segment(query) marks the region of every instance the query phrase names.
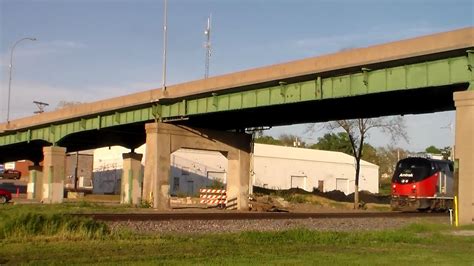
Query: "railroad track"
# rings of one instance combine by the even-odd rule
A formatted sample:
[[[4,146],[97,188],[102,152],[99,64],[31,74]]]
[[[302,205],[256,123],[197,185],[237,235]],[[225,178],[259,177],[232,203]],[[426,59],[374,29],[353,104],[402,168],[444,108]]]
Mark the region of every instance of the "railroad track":
[[[118,213],[102,213],[80,214],[75,214],[76,216],[89,217],[96,220],[109,221],[155,221],[178,220],[249,220],[272,219],[326,219],[331,218],[335,219],[352,218],[404,218],[427,217],[449,217],[449,214],[445,213],[430,213],[408,212],[355,212],[333,213],[297,213],[257,212],[228,212],[216,213],[211,213]]]

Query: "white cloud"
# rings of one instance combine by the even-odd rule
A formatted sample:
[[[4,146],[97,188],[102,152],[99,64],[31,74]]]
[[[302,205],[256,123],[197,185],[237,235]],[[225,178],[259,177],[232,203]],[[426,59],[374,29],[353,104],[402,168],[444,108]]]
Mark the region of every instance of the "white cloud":
[[[16,47],[14,51],[14,57],[24,57],[41,56],[62,53],[66,53],[71,51],[75,49],[82,49],[87,47],[84,43],[72,41],[64,40],[42,41],[39,39],[35,41],[29,41],[28,46],[26,42],[21,44],[20,43],[21,47]],[[6,60],[10,58],[11,48],[10,46],[3,55],[0,55],[0,59],[1,65],[5,65]]]
[[[415,27],[411,26],[397,25],[390,26],[378,25],[371,28],[363,32],[353,32],[348,34],[323,36],[312,38],[306,38],[294,41],[293,42],[294,47],[315,53],[319,53],[336,52],[342,49],[362,47],[410,38],[449,30],[448,28],[442,27],[434,27],[421,23],[422,24]]]
[[[87,46],[84,44],[79,42],[60,40],[56,40],[49,43],[52,46],[58,48],[69,48],[73,49],[84,48]]]

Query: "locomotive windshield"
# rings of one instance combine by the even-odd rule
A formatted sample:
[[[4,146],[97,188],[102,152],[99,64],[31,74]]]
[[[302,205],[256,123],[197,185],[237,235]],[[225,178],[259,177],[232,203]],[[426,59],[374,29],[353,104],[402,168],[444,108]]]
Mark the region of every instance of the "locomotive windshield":
[[[417,182],[422,180],[432,175],[437,171],[435,167],[430,160],[423,158],[407,158],[399,161],[396,167],[392,180],[393,183],[402,183],[400,184],[408,183]]]

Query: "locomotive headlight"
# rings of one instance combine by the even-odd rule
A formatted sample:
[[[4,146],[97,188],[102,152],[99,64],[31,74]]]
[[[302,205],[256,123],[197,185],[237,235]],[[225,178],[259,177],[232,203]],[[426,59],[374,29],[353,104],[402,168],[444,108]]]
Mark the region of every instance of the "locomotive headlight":
[[[416,189],[416,185],[413,185],[412,188],[415,189]]]
[[[396,186],[397,185],[393,184],[393,188],[396,188]]]

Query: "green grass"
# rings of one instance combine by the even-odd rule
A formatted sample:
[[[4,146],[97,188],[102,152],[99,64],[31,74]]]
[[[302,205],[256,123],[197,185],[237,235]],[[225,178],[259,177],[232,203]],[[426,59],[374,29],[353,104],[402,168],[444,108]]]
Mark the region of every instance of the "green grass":
[[[120,236],[116,234],[102,240],[93,239],[87,240],[60,240],[42,239],[31,242],[20,242],[13,239],[2,243],[6,247],[0,251],[0,257],[6,262],[14,264],[28,263],[37,265],[46,264],[101,264],[114,265],[119,264],[150,265],[155,264],[176,265],[205,264],[246,265],[250,264],[267,265],[293,265],[297,264],[310,265],[378,265],[406,265],[410,264],[427,265],[472,265],[474,241],[473,237],[457,237],[442,233],[450,230],[445,227],[429,225],[416,225],[401,230],[378,232],[353,233],[343,232],[318,232],[301,229],[278,232],[249,232],[221,234],[177,235],[138,235],[128,234]]]
[[[88,219],[67,215],[73,211],[88,212],[98,210],[103,211],[104,206],[90,205],[60,205],[52,206],[43,205],[27,206],[0,206],[0,263],[45,265],[74,264],[92,264],[115,265],[119,264],[148,265],[162,264],[181,265],[199,264],[240,265],[254,264],[259,265],[395,265],[472,265],[474,261],[474,236],[456,236],[451,233],[456,229],[445,225],[435,224],[414,224],[402,229],[381,231],[357,232],[320,232],[303,229],[299,229],[277,232],[252,232],[209,234],[139,234],[129,229],[110,231],[106,224]],[[460,229],[474,230],[474,226],[467,226]],[[108,211],[118,211],[113,208]]]
[[[307,197],[305,195],[295,194],[288,194],[290,195],[285,195],[284,199],[289,202],[292,203],[304,203],[308,202]]]
[[[143,208],[131,207],[133,206],[122,204],[117,204],[99,203],[82,200],[82,201],[62,203],[60,204],[23,204],[13,205],[15,204],[0,205],[0,214],[3,215],[7,214],[32,213],[30,212],[46,214],[65,213],[90,213],[94,212],[107,213],[118,213],[138,211],[143,210]]]
[[[27,241],[33,238],[45,236],[59,237],[65,239],[77,238],[80,239],[90,239],[101,238],[109,235],[109,231],[107,225],[103,223],[95,221],[89,218],[77,217],[66,214],[49,214],[27,213],[21,213],[23,214],[3,217],[2,222],[0,222],[0,239],[14,239],[18,241],[24,240]]]

